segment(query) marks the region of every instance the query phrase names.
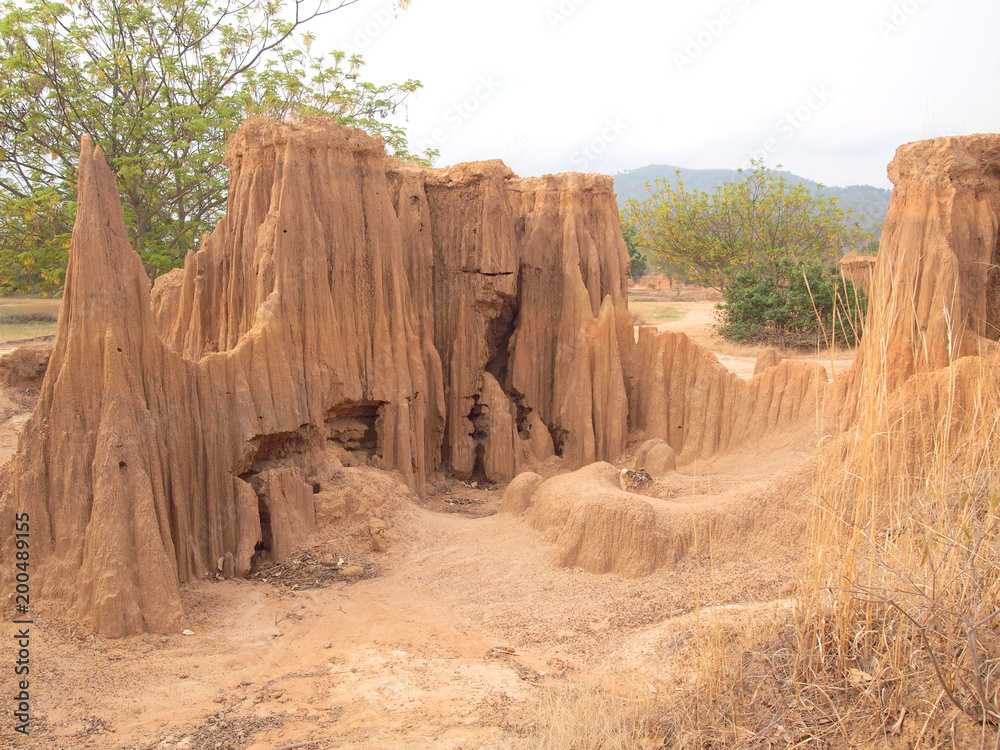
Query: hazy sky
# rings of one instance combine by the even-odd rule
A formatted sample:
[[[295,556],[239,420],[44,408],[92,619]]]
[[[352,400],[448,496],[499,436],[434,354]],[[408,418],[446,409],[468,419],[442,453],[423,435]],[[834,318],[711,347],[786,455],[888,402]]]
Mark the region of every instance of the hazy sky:
[[[647,0],[415,0],[401,12],[391,0],[363,0],[332,15],[316,28],[318,46],[361,52],[366,60],[364,78],[380,83],[416,78],[425,85],[402,114],[412,146],[433,145],[441,151],[436,165],[500,157],[522,176],[573,170],[612,173],[658,162],[695,168],[743,167],[754,154],[826,185],[869,184],[889,188],[885,167],[899,144],[940,135],[1000,131],[1000,4],[993,0],[797,0],[720,0],[709,2],[651,2]]]

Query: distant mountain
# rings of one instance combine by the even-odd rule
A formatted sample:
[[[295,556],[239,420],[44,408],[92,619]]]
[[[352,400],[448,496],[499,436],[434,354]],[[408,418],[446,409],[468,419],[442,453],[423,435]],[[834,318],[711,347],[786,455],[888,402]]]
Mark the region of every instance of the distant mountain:
[[[820,192],[824,196],[837,198],[839,207],[845,210],[851,209],[866,230],[872,230],[884,221],[891,196],[891,190],[865,185],[855,185],[846,187],[823,187]],[[678,167],[670,165],[651,165],[615,174],[614,182],[619,208],[624,208],[627,200],[634,198],[642,202],[647,196],[645,185],[657,179],[668,179],[675,183]],[[680,168],[680,176],[688,188],[701,190],[712,193],[725,182],[739,180],[740,176],[736,169],[690,169]],[[784,170],[776,173],[783,176],[789,183],[805,185],[813,190],[819,184]]]

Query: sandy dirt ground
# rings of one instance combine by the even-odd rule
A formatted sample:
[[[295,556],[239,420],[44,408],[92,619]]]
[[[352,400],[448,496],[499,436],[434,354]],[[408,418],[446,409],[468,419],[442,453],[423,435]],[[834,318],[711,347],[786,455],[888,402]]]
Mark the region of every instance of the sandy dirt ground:
[[[96,639],[44,608],[37,611],[31,646],[36,738],[24,743],[3,727],[0,737],[20,748],[238,748],[268,750],[312,739],[318,748],[445,748],[528,747],[523,710],[546,685],[590,679],[594,674],[643,673],[645,680],[664,679],[656,667],[663,656],[681,648],[693,612],[721,605],[747,605],[778,600],[794,569],[795,556],[791,550],[771,546],[765,557],[732,555],[693,554],[675,568],[634,580],[555,566],[553,546],[516,516],[495,513],[500,490],[473,491],[442,479],[438,486],[471,496],[480,515],[432,510],[415,503],[399,505],[391,515],[391,544],[386,553],[363,560],[377,571],[369,578],[301,591],[308,581],[203,581],[183,588],[191,635],[143,636],[111,641]],[[365,554],[349,550],[357,540],[333,540],[349,563]],[[738,481],[724,471],[714,476],[717,487]],[[3,694],[14,688],[5,674]]]
[[[1,747],[67,749],[276,750],[280,748],[532,748],[535,710],[541,693],[551,687],[622,675],[652,689],[690,678],[670,671],[672,660],[684,649],[695,621],[713,611],[751,606],[783,610],[799,556],[795,545],[751,538],[703,539],[675,566],[638,579],[557,566],[553,541],[519,517],[497,513],[503,487],[474,487],[439,475],[428,498],[394,498],[386,507],[388,549],[374,553],[366,536],[349,530],[320,537],[302,560],[324,560],[337,571],[357,562],[363,575],[314,578],[308,565],[261,573],[255,580],[204,580],[182,587],[190,635],[147,635],[116,640],[98,639],[42,603],[34,608],[31,635],[31,737],[17,735],[5,704],[0,731]],[[778,458],[724,457],[712,463],[682,466],[671,481],[670,499],[695,504],[769,485],[773,477],[807,477],[809,454],[783,451]],[[0,696],[15,695],[13,640],[0,649]],[[689,303],[688,316],[674,324],[702,337],[712,303]],[[13,451],[26,412],[18,412],[0,426],[2,457]],[[805,488],[781,496],[790,508],[805,507]]]

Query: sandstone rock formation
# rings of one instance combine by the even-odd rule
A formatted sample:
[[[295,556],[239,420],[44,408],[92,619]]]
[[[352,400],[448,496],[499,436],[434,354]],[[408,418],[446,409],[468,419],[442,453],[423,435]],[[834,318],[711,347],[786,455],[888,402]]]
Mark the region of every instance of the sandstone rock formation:
[[[778,365],[783,360],[780,353],[775,347],[767,347],[758,354],[755,364],[753,375],[755,376],[770,368]]]
[[[959,476],[979,476],[982,458],[983,424],[995,421],[999,377],[996,358],[1000,324],[1000,135],[938,139],[901,146],[888,172],[896,186],[871,280],[869,313],[855,365],[831,385],[822,367],[789,361],[761,361],[752,379],[746,382],[723,370],[715,358],[680,334],[641,329],[630,373],[630,426],[642,436],[666,439],[682,463],[774,438],[803,443],[826,433],[838,409],[847,437],[875,445],[863,458],[880,462],[876,480],[896,489],[907,482],[922,486],[930,463],[961,465]],[[618,496],[611,466],[596,465],[545,481],[531,496],[528,520],[556,542],[560,563],[631,575],[669,564],[688,544],[676,521],[679,506]],[[739,533],[755,523],[777,499],[773,498],[749,515],[742,507],[713,509],[715,534],[726,524]]]
[[[833,388],[823,367],[812,363],[785,360],[748,380],[743,380],[725,368],[713,354],[678,332],[641,328],[634,358],[630,410],[630,425],[633,431],[648,439],[659,438],[667,442],[682,463],[698,458],[707,458],[746,445],[748,441],[759,442],[769,436],[784,436],[788,442],[806,433],[813,436],[821,431],[835,404]]]
[[[629,436],[662,440],[681,465],[770,439],[808,445],[845,398],[845,383],[900,383],[911,374],[993,346],[998,332],[997,221],[999,140],[985,136],[934,141],[902,147],[890,172],[897,184],[873,281],[871,313],[858,367],[834,389],[821,366],[784,360],[744,382],[682,333],[642,328],[636,342],[626,304],[627,264],[610,177],[571,174],[520,180],[498,160],[435,170],[389,159],[377,140],[323,120],[289,124],[255,121],[242,126],[227,151],[231,180],[226,216],[183,267],[159,279],[152,290],[128,240],[114,181],[99,150],[85,140],[81,150],[78,209],[57,336],[36,407],[0,485],[0,560],[12,559],[14,513],[30,513],[34,593],[106,635],[178,630],[184,624],[178,583],[217,572],[245,576],[257,560],[285,556],[331,520],[356,518],[381,545],[386,530],[351,472],[395,471],[411,492],[421,492],[429,471],[506,482],[524,469],[584,469],[591,474],[554,476],[506,505],[531,508],[532,524],[557,533],[566,563],[635,576],[676,559],[687,542],[664,532],[692,511],[622,492],[612,466]],[[9,591],[13,567],[0,569],[0,590]],[[615,542],[614,553],[596,551],[601,540]],[[740,511],[725,522],[749,524]]]
[[[357,132],[317,122],[292,127],[257,121],[244,126],[229,148],[231,183],[228,213],[202,249],[156,285],[153,296],[156,319],[169,346],[189,360],[236,349],[250,330],[270,316],[281,321],[261,344],[269,351],[288,351],[289,361],[266,365],[272,382],[289,378],[309,384],[285,430],[306,423],[369,433],[367,451],[380,467],[398,469],[416,489],[442,462],[461,479],[481,470],[490,481],[509,481],[530,457],[543,461],[557,449],[574,465],[612,456],[623,447],[626,421],[619,407],[608,431],[602,420],[608,403],[625,398],[616,337],[631,331],[626,307],[627,255],[618,234],[610,179],[595,175],[563,175],[521,180],[498,160],[433,170],[387,159],[379,142]],[[586,387],[571,381],[589,356],[619,375]],[[579,330],[586,324],[601,328],[603,339]]]
[[[48,341],[27,343],[0,357],[0,383],[18,391],[24,390],[32,392],[37,392],[44,377],[53,348],[52,343]]]
[[[938,138],[900,146],[888,170],[894,189],[873,274],[867,323],[855,370],[858,375],[870,367],[869,376],[885,377],[884,386],[890,391],[915,373],[939,369],[966,355],[993,351],[1000,336],[1000,167],[1000,137],[994,134]]]
[[[866,290],[870,290],[877,256],[863,255],[853,251],[841,258],[839,264],[843,277]]]
[[[278,559],[309,539],[317,524],[316,497],[341,463],[397,470],[412,489],[421,491],[427,472],[443,467],[458,476],[507,481],[522,467],[560,452],[570,467],[618,454],[624,445],[627,417],[623,357],[629,355],[632,329],[626,306],[626,259],[610,177],[566,175],[520,180],[498,161],[433,170],[390,160],[376,139],[325,121],[285,125],[260,120],[246,124],[234,137],[226,154],[232,177],[226,215],[200,251],[150,289],[141,262],[129,246],[115,183],[99,149],[85,139],[81,149],[78,210],[55,344],[38,403],[7,471],[0,509],[4,529],[13,529],[14,513],[31,514],[35,594],[106,635],[178,630],[183,622],[178,583],[213,573],[228,558],[236,575],[247,575],[256,554]],[[11,559],[13,536],[4,531],[3,559]],[[1,583],[9,587],[12,566],[4,566]]]

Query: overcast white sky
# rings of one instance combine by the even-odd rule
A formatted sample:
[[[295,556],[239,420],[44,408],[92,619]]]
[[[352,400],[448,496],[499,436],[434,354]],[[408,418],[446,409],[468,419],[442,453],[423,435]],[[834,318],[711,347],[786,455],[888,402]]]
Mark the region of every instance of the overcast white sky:
[[[695,168],[743,167],[752,155],[766,156],[768,163],[829,185],[868,184],[889,188],[885,167],[899,144],[940,135],[1000,131],[1000,4],[993,0],[719,0],[704,2],[625,0],[413,0],[408,10],[393,12],[393,0],[363,0],[332,15],[317,27],[317,46],[361,51],[366,61],[364,78],[380,84],[417,77],[425,86],[410,102],[404,117],[412,146],[435,145],[441,153],[436,165],[500,157],[523,176],[574,170],[613,173],[656,162]]]

